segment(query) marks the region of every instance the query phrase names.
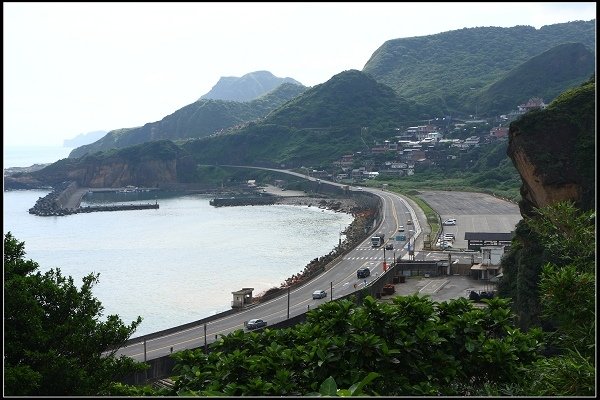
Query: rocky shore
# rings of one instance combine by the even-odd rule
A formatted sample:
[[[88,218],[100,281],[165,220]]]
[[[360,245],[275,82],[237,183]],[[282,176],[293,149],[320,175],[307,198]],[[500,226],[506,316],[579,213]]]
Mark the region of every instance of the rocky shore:
[[[279,287],[274,287],[256,295],[253,299],[255,303],[260,303],[271,299],[285,293],[288,287],[292,288],[301,285],[323,272],[339,257],[347,253],[354,248],[367,237],[366,232],[376,211],[368,208],[360,207],[351,199],[338,199],[303,197],[285,197],[279,199],[275,204],[283,204],[303,206],[314,206],[339,212],[345,212],[353,215],[354,219],[348,228],[342,232],[345,236],[345,240],[337,246],[328,254],[314,259],[300,272],[293,275],[281,283]]]

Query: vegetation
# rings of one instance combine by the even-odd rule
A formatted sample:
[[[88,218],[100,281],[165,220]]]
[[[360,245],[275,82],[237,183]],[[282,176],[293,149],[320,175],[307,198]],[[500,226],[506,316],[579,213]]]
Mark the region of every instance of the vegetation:
[[[504,77],[496,81],[483,91],[470,103],[472,109],[476,103],[479,110],[490,115],[498,115],[511,110],[515,110],[517,106],[524,103],[532,97],[540,97],[548,101],[554,99],[567,88],[576,86],[588,79],[595,67],[595,55],[581,43],[566,43],[555,47],[529,60],[512,70]]]
[[[547,342],[551,357],[539,360],[527,372],[527,378],[532,386],[520,388],[523,394],[563,396],[589,396],[595,394],[595,341],[596,335],[595,292],[596,280],[595,257],[595,210],[581,211],[570,202],[562,202],[538,209],[536,217],[529,217],[520,222],[510,252],[502,261],[504,276],[501,282],[500,294],[513,297],[519,316],[518,323],[523,326],[543,326],[547,332]]]
[[[415,175],[398,178],[386,177],[378,177],[370,185],[379,185],[384,182],[388,185],[388,189],[406,194],[420,190],[446,190],[450,188],[455,191],[481,192],[503,198],[509,201],[517,202],[520,198],[519,188],[521,181],[517,170],[506,155],[507,147],[507,142],[501,142],[494,145],[489,145],[472,148],[465,152],[457,153],[457,159],[442,161],[436,165],[416,169]]]
[[[207,99],[222,100],[242,102],[254,100],[270,92],[279,86],[285,84],[292,86],[302,86],[302,84],[291,78],[278,78],[268,71],[255,71],[244,75],[241,77],[221,77],[215,86],[207,93],[199,99]]]
[[[141,317],[126,326],[117,315],[109,315],[104,322],[100,321],[103,309],[101,303],[92,296],[92,289],[99,280],[99,274],[91,274],[83,278],[83,285],[79,291],[71,278],[63,276],[59,269],[52,269],[44,274],[35,271],[40,267],[33,260],[25,260],[24,242],[18,242],[9,231],[4,238],[4,394],[10,396],[90,396],[101,395],[109,390],[113,382],[137,370],[143,370],[146,366],[124,356],[115,357],[116,349],[130,337],[141,322]]]
[[[509,28],[489,27],[467,28],[425,36],[389,40],[376,50],[363,68],[364,72],[394,89],[399,96],[413,100],[425,106],[436,115],[467,115],[472,114],[489,115],[495,100],[485,95],[487,88],[495,82],[505,78],[513,69],[518,68],[529,60],[557,46],[567,43],[581,43],[591,52],[595,52],[595,20],[549,25],[538,29],[528,26],[517,26]],[[570,80],[559,85],[547,84],[561,92],[574,83]],[[517,97],[526,94],[525,90],[532,87],[519,88]],[[504,113],[520,104],[517,99]],[[476,110],[478,99],[484,106]],[[586,76],[594,72],[593,64]],[[530,65],[528,69],[534,70],[535,65]],[[550,75],[543,74],[547,78],[552,79]]]
[[[91,144],[79,147],[72,151],[69,157],[79,157],[94,152],[116,148],[122,148],[150,141],[167,139],[175,141],[184,139],[204,137],[263,117],[282,104],[306,90],[304,86],[297,85],[290,83],[285,83],[268,94],[249,102],[241,102],[205,99],[201,99],[180,109],[156,122],[148,123],[141,127],[120,129],[108,132],[103,138]]]
[[[362,306],[356,306],[350,299],[326,303],[308,313],[306,322],[291,328],[248,333],[238,330],[212,344],[210,353],[206,354],[201,350],[188,350],[172,355],[176,360],[174,394],[200,396],[226,395],[231,396],[308,395],[323,389],[323,385],[357,388],[359,383],[365,395],[469,395],[488,382],[507,383],[517,380],[521,370],[539,357],[541,333],[535,329],[525,333],[513,328],[507,301],[499,299],[488,300],[488,310],[477,309],[466,298],[440,303],[416,296],[395,297],[393,304],[381,303],[367,296]]]

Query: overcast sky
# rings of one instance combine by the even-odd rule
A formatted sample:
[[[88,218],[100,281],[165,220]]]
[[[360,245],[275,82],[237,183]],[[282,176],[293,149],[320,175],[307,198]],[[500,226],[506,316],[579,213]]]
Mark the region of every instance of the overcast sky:
[[[374,52],[387,40],[433,34],[468,27],[529,25],[535,27],[578,20],[592,21],[596,15],[596,3],[226,3],[19,3],[3,2],[3,29],[4,145],[62,145],[63,140],[91,131],[133,127],[156,121],[193,102],[210,90],[222,76],[238,77],[254,71],[267,70],[279,77],[292,77],[308,87],[321,84],[342,71],[353,69],[361,70]]]

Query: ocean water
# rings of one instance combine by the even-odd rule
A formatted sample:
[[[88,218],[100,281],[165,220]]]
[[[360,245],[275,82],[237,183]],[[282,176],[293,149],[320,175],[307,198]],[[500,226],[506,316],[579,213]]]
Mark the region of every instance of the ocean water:
[[[10,231],[17,240],[25,242],[26,259],[37,261],[42,272],[59,267],[63,275],[72,276],[79,288],[82,278],[90,273],[100,273],[99,283],[94,287],[94,294],[104,305],[104,316],[117,313],[127,325],[140,315],[144,319],[133,336],[138,336],[190,322],[230,309],[234,291],[247,287],[255,288],[254,295],[279,285],[292,275],[301,272],[310,261],[328,253],[335,248],[343,230],[352,222],[352,216],[314,207],[281,205],[215,208],[209,205],[210,196],[201,195],[152,194],[160,204],[160,209],[78,214],[60,217],[38,217],[27,212],[37,199],[46,195],[48,191],[4,191],[3,213],[4,233]],[[121,203],[136,199],[97,197],[94,193],[88,203],[115,201]]]
[[[38,164],[52,163],[64,158],[68,158],[69,153],[74,149],[60,146],[4,146],[3,155],[3,168],[16,167],[27,167]]]

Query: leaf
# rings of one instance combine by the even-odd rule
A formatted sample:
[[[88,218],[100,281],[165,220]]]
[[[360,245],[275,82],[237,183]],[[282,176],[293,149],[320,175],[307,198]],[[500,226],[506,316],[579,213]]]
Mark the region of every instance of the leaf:
[[[331,376],[330,376],[322,383],[320,387],[319,392],[321,395],[330,396],[337,396],[337,386],[335,381],[333,377]]]

